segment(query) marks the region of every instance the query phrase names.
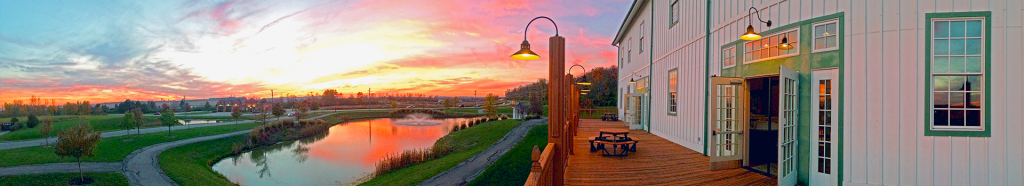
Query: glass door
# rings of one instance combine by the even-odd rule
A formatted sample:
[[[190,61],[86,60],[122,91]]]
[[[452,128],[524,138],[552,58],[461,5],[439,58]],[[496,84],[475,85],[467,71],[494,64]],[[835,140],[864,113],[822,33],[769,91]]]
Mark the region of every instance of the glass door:
[[[712,77],[710,79],[711,98],[710,111],[710,122],[708,131],[709,141],[708,149],[711,165],[711,170],[735,168],[741,167],[745,148],[744,144],[746,120],[747,89],[744,78]]]
[[[796,185],[797,177],[796,173],[797,161],[796,157],[797,147],[796,135],[797,133],[798,115],[797,106],[799,105],[798,100],[799,83],[798,74],[785,66],[780,66],[779,93],[779,124],[780,128],[778,138],[778,160],[779,164],[778,169],[778,185]]]

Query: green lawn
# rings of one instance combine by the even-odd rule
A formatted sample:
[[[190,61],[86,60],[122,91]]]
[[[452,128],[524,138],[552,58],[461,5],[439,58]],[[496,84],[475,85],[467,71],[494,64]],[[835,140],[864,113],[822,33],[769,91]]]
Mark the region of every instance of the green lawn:
[[[54,131],[51,137],[55,137],[57,132],[76,125],[82,119],[88,120],[94,131],[106,132],[120,130],[124,130],[119,125],[124,115],[116,114],[117,115],[93,116],[81,116],[80,120],[78,116],[44,116],[39,119],[51,117],[55,119],[53,126]],[[35,128],[28,128],[26,126],[23,128],[0,136],[0,141],[10,141],[38,139],[46,137],[40,133],[38,126]],[[146,123],[159,122],[158,118],[154,118],[146,117]],[[19,123],[24,124],[28,119],[19,118]],[[0,121],[9,121],[9,119]]]
[[[508,120],[503,120],[489,122],[452,133],[440,139],[435,143],[448,143],[456,146],[457,150],[446,156],[390,172],[384,175],[378,176],[371,180],[359,185],[392,185],[396,186],[413,185],[420,183],[425,180],[453,167],[458,164],[481,152],[500,139],[515,127],[519,125],[522,121]]]
[[[159,157],[160,168],[174,181],[184,186],[191,185],[235,185],[220,174],[212,170],[212,164],[218,161],[227,155],[231,154],[232,145],[237,142],[243,142],[247,139],[248,135],[240,135],[236,136],[207,141],[176,147],[163,152]]]
[[[533,147],[538,146],[542,152],[547,143],[548,133],[547,129],[548,125],[540,125],[531,129],[526,137],[505,154],[498,159],[495,163],[490,166],[480,175],[474,180],[468,184],[468,186],[487,185],[487,186],[498,185],[519,186],[524,184],[530,172],[532,162],[531,158]]]
[[[133,151],[144,147],[160,143],[197,137],[213,135],[245,130],[260,125],[255,123],[244,123],[236,125],[225,125],[172,131],[173,138],[166,138],[167,133],[163,132],[144,134],[138,137],[134,135],[129,136],[134,139],[130,141],[123,141],[128,136],[123,136],[108,138],[104,138],[98,145],[94,157],[87,157],[82,159],[83,162],[114,162],[121,161],[129,154]],[[55,155],[52,145],[50,146],[39,146],[0,150],[0,162],[0,166],[10,166],[36,164],[66,162],[75,162],[73,158],[61,158]]]
[[[72,179],[80,177],[78,173],[53,173],[49,174],[20,175],[10,176],[0,176],[0,186],[16,186],[29,185],[34,186],[57,185],[68,185],[67,182]],[[116,172],[103,172],[101,173],[84,173],[85,177],[94,179],[96,181],[90,186],[117,186],[130,185],[122,173]]]

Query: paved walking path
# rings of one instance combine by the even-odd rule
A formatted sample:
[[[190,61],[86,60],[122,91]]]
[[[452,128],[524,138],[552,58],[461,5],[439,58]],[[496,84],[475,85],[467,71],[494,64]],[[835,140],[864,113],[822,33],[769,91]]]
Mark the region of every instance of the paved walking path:
[[[171,148],[198,142],[218,139],[231,136],[247,134],[250,130],[240,131],[216,135],[193,138],[163,143],[142,148],[132,152],[121,164],[123,166],[124,174],[131,185],[173,186],[177,184],[163,172],[159,165],[158,156],[164,151]]]
[[[48,164],[27,165],[8,167],[0,167],[0,176],[18,175],[27,174],[61,173],[62,172],[78,172],[78,163],[52,163]],[[122,164],[119,162],[85,162],[81,163],[82,172],[118,172],[122,170]]]
[[[437,186],[464,185],[473,180],[482,173],[492,164],[526,136],[530,130],[535,126],[547,124],[547,119],[536,119],[524,122],[514,128],[500,140],[482,152],[460,163],[454,167],[439,174],[419,184],[421,186]]]

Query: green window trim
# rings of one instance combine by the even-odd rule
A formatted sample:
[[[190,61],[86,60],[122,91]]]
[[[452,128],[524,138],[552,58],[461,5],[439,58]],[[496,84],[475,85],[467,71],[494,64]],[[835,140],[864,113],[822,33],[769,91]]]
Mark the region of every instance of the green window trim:
[[[673,28],[673,27],[679,23],[680,17],[680,10],[677,6],[679,5],[679,0],[674,0],[670,3],[669,10],[669,29]]]
[[[677,116],[678,110],[679,109],[678,104],[678,87],[679,83],[678,72],[678,68],[673,68],[668,71],[668,79],[667,83],[668,85],[667,98],[668,96],[667,103],[667,115],[673,116]],[[672,83],[675,82],[677,87],[672,88]],[[672,93],[676,93],[675,97],[672,97]],[[672,111],[672,107],[675,107],[676,111]],[[672,104],[673,101],[676,104]],[[671,76],[675,75],[675,77]]]
[[[925,99],[926,101],[924,106],[925,110],[925,136],[948,136],[971,137],[991,137],[991,52],[991,35],[992,22],[991,11],[977,11],[975,12],[961,12],[939,13],[926,13],[925,50]],[[985,62],[985,66],[983,76],[985,81],[983,89],[984,93],[982,110],[983,114],[982,118],[984,127],[984,131],[954,130],[932,130],[932,123],[933,101],[932,72],[932,33],[933,19],[942,19],[944,18],[982,18],[985,20],[983,25],[984,31],[984,49],[983,53]]]

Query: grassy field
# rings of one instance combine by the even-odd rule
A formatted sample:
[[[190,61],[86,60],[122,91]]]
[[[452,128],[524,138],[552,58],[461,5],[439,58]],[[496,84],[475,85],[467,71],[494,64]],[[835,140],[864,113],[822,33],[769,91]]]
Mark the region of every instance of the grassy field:
[[[452,133],[438,140],[436,143],[447,143],[456,145],[457,149],[452,153],[443,157],[407,167],[379,176],[360,185],[393,185],[397,186],[408,185],[415,185],[440,173],[451,168],[477,154],[489,147],[500,139],[515,127],[519,125],[522,121],[508,120],[489,122]]]
[[[95,150],[95,156],[83,158],[82,162],[112,162],[121,161],[129,154],[133,151],[144,147],[160,143],[204,136],[220,134],[244,130],[259,125],[255,123],[244,123],[236,125],[227,125],[197,128],[182,130],[172,131],[173,138],[166,137],[167,133],[163,132],[144,134],[138,137],[131,135],[132,141],[124,141],[128,136],[122,136],[102,139]],[[43,146],[27,147],[12,149],[0,150],[0,166],[9,166],[50,163],[67,162],[75,162],[74,158],[61,158],[55,155],[54,150],[52,146]]]
[[[76,125],[82,119],[88,120],[94,131],[106,132],[120,130],[124,130],[119,125],[124,115],[116,114],[118,115],[92,116],[44,116],[39,118],[54,118],[55,120],[53,126],[54,132],[50,137],[55,137],[57,132]],[[0,141],[13,141],[45,138],[45,136],[40,133],[38,128],[28,128],[26,126],[23,128],[0,136]],[[158,118],[145,117],[147,124],[159,122]],[[24,124],[28,120],[23,118],[19,118],[19,123]],[[0,119],[0,120],[5,122],[11,120],[8,118]],[[155,124],[148,127],[154,127],[159,126],[159,124]]]
[[[224,157],[232,153],[231,148],[234,143],[239,142],[243,142],[248,138],[248,134],[235,136],[181,146],[170,149],[160,154],[159,161],[161,169],[174,181],[184,186],[193,185],[235,185],[220,174],[212,170],[212,164]]]
[[[487,185],[485,186],[498,185],[519,186],[524,184],[530,172],[532,162],[531,158],[533,146],[538,146],[542,152],[547,143],[548,132],[547,129],[548,125],[541,125],[533,127],[524,139],[518,143],[474,180],[468,184],[468,186]]]
[[[0,176],[0,186],[13,186],[30,185],[34,186],[55,185],[68,185],[67,182],[72,179],[79,177],[79,173],[53,173],[49,174],[20,175],[12,176]],[[88,185],[93,186],[117,186],[130,185],[122,173],[116,172],[103,172],[101,173],[84,173],[85,177],[94,179],[95,182]]]

